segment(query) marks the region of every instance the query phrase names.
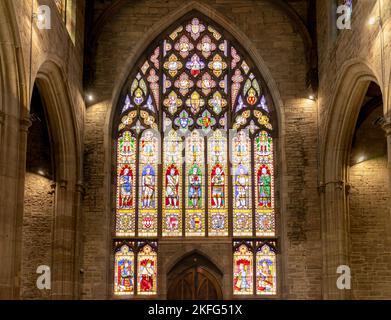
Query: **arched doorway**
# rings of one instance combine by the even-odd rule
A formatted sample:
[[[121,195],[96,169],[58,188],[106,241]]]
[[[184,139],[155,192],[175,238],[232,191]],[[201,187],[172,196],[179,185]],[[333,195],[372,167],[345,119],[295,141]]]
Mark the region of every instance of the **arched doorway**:
[[[30,114],[31,125],[28,131],[27,140],[26,167],[24,190],[24,206],[22,236],[21,295],[21,299],[50,299],[51,295],[49,290],[38,290],[36,283],[36,272],[37,266],[43,265],[52,266],[53,227],[54,223],[55,199],[55,155],[53,151],[53,142],[51,129],[48,118],[48,108],[43,98],[42,91],[37,84],[34,84],[31,101]]]
[[[208,259],[204,256],[197,252],[194,252],[189,254],[179,261],[171,270],[168,275],[167,298],[169,300],[218,300],[222,299],[222,295],[221,280],[222,274],[218,268]]]
[[[347,170],[348,174],[348,214],[349,222],[348,226],[349,238],[349,265],[353,274],[350,299],[382,299],[385,292],[391,292],[391,282],[387,278],[381,266],[391,262],[391,256],[388,250],[390,240],[390,221],[388,217],[388,211],[390,198],[388,169],[387,164],[387,141],[382,126],[383,120],[383,99],[381,88],[374,82],[370,82],[359,111],[352,139]]]
[[[169,288],[168,293],[168,300],[220,300],[222,297],[221,288],[216,279],[212,274],[205,269],[201,267],[188,268],[183,274],[182,274],[177,277]]]

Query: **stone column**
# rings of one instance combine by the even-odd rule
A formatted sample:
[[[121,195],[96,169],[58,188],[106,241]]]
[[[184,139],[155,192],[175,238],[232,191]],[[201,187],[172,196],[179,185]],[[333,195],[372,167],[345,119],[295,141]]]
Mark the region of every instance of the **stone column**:
[[[348,212],[347,208],[346,183],[341,179],[334,179],[326,182],[319,189],[323,193],[322,200],[322,205],[324,214],[322,219],[323,247],[323,255],[324,259],[323,268],[323,286],[323,295],[324,299],[347,299],[350,297],[348,290],[339,290],[336,283],[339,276],[337,273],[337,268],[342,265],[349,265],[348,242]]]
[[[53,232],[52,279],[52,299],[74,299],[74,280],[75,268],[74,264],[75,258],[75,222],[73,208],[74,210],[74,189],[71,184],[64,180],[61,180],[56,183],[55,208],[55,215]]]
[[[387,141],[388,159],[388,167],[390,174],[390,178],[391,178],[391,120],[389,120],[382,125],[384,126],[382,126],[386,134]],[[390,179],[390,183],[391,183],[391,179]]]
[[[81,269],[83,253],[83,245],[82,214],[81,206],[85,193],[85,188],[83,182],[79,181],[76,185],[75,192],[74,210],[75,222],[75,257],[74,266],[75,264],[74,273],[74,299],[80,299],[81,295],[81,286],[83,274]]]
[[[20,121],[14,116],[1,114],[0,121],[0,148],[1,146],[0,155],[0,259],[1,263],[0,274],[0,299],[19,299],[21,262],[23,211],[24,179],[26,164],[26,152],[28,128],[32,125],[30,119],[26,118]]]
[[[387,142],[388,160],[387,165],[389,176],[389,192],[391,193],[391,120],[387,120],[382,126],[385,132],[386,136]],[[388,220],[387,218],[386,223],[387,225],[386,230],[389,230],[385,236],[386,236],[386,246],[391,247],[391,194],[389,196],[389,205]]]

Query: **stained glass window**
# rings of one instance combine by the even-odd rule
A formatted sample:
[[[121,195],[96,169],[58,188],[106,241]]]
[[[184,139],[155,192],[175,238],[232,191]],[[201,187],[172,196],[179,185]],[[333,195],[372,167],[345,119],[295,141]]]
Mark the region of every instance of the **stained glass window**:
[[[276,273],[276,255],[274,249],[267,244],[264,244],[259,242],[257,243],[256,262],[256,293],[259,295],[272,295],[276,294],[277,290]]]
[[[220,130],[217,130],[208,140],[208,155],[209,177],[209,199],[208,224],[209,228],[208,232],[209,236],[228,236],[228,203],[227,199],[228,191],[227,153],[227,140],[224,133]]]
[[[256,196],[256,214],[255,218],[256,224],[256,236],[275,236],[274,201],[274,181],[273,158],[273,141],[271,136],[265,131],[261,131],[255,138],[254,150],[255,158],[255,166]]]
[[[233,170],[232,174],[233,196],[233,232],[234,236],[250,236],[253,234],[251,190],[251,141],[245,131],[241,131],[233,138],[232,149],[233,147],[232,154]]]
[[[174,130],[171,130],[165,138],[164,141],[164,159],[163,163],[164,181],[164,190],[163,213],[162,222],[163,220],[163,227],[162,236],[182,236],[182,164],[183,166],[182,157],[182,140]]]
[[[158,206],[157,197],[157,191],[158,187],[157,183],[158,179],[157,175],[158,171],[159,153],[158,144],[158,140],[153,131],[148,130],[143,133],[140,141],[139,180],[139,205],[138,218],[139,222],[138,231],[139,236],[157,236],[157,231],[158,227],[157,220],[157,210]]]
[[[120,98],[115,130],[116,214],[115,242],[120,241],[121,245],[116,247],[114,294],[144,295],[157,294],[157,238],[166,237],[234,237],[234,293],[241,295],[261,295],[276,294],[276,271],[277,267],[275,245],[269,245],[276,238],[276,224],[275,177],[274,154],[275,150],[273,109],[263,81],[252,59],[217,26],[213,25],[200,14],[196,14],[179,25],[171,27],[160,36],[136,64],[127,81]],[[248,236],[257,238],[247,242]]]
[[[115,262],[114,275],[115,273],[114,282],[114,293],[117,295],[134,295],[134,285],[135,263],[135,259],[133,251],[128,245],[124,245],[119,248],[115,254]]]
[[[137,144],[134,135],[129,131],[125,131],[119,136],[117,146],[117,208],[116,231],[116,236],[135,236],[135,220],[136,178],[136,148]]]
[[[137,258],[137,289],[139,295],[152,295],[157,294],[157,254],[154,248],[150,244],[145,244],[140,247]]]
[[[257,240],[253,241],[234,241],[233,246],[233,295],[251,295],[255,294],[260,296],[275,295],[277,294],[277,266],[275,244],[276,244],[274,240],[267,242]]]
[[[252,247],[250,242],[244,242],[236,245],[234,253],[233,262],[233,286],[235,295],[249,295],[253,294],[253,252]]]
[[[132,296],[136,294],[139,295],[157,295],[157,243],[154,241],[149,242],[141,241],[120,241],[116,240],[115,244],[114,283],[114,295],[123,296],[127,295]]]
[[[190,136],[186,140],[186,219],[186,235],[191,236],[201,236],[205,235],[205,170],[204,163],[205,165],[204,150],[204,139],[197,131],[193,131]]]

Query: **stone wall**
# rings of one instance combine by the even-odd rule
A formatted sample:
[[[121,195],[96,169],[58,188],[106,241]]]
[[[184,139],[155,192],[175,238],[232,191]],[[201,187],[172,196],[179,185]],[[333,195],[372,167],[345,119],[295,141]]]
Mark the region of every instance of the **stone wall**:
[[[321,122],[322,134],[323,138],[325,134],[325,129],[334,98],[343,76],[346,75],[348,67],[360,63],[367,65],[372,72],[382,90],[385,99],[389,95],[390,71],[391,56],[389,55],[391,42],[390,31],[391,3],[387,1],[365,0],[363,1],[353,1],[352,29],[340,30],[336,38],[332,36],[333,23],[331,1],[317,1],[318,39],[319,73],[319,110]],[[383,30],[381,30],[378,24],[372,26],[368,24],[369,17],[379,17],[379,3],[382,2],[382,16]],[[384,108],[385,112],[390,109],[386,100]],[[382,39],[384,40],[383,46],[384,56],[381,55]],[[345,92],[341,94],[349,95],[351,92]],[[382,82],[382,68],[384,74]]]
[[[387,167],[387,158],[385,156],[378,158],[362,162],[351,167],[350,170],[350,179],[351,187],[349,199],[350,235],[350,263],[352,274],[352,299],[389,299],[391,295],[391,251],[386,240],[385,235],[390,232],[387,228],[388,224],[387,219],[387,214],[390,198],[390,194]]]
[[[23,240],[22,257],[23,255],[21,278],[21,299],[50,299],[50,290],[39,290],[36,285],[37,277],[39,276],[36,272],[38,266],[45,265],[52,267],[52,232],[54,217],[54,195],[52,187],[53,182],[49,179],[33,173],[26,173],[25,186],[25,195],[23,225]]]

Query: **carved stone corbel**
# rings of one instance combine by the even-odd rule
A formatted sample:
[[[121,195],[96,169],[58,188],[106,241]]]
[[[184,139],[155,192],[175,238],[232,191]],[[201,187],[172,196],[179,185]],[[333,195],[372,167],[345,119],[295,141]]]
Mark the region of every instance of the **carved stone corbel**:
[[[25,132],[27,133],[29,129],[32,124],[32,122],[30,118],[31,117],[26,117],[20,120],[20,131]]]
[[[85,193],[85,187],[82,181],[78,181],[76,184],[76,192],[80,194],[82,196],[80,197],[84,197]]]
[[[58,184],[61,189],[66,189],[68,184],[68,181],[62,179],[62,180],[59,181],[59,184]]]
[[[386,134],[386,138],[387,137],[391,135],[391,121],[386,121],[382,124],[382,128],[385,132]]]

